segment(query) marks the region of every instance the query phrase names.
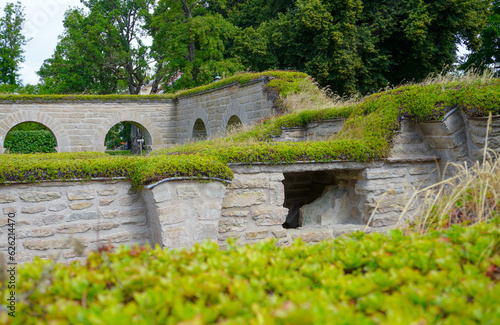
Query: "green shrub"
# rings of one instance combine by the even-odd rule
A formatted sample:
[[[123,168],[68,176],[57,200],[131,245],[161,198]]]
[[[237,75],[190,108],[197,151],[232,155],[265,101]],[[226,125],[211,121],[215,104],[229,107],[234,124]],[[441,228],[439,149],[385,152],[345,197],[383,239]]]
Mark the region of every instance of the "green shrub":
[[[10,318],[4,310],[0,314],[0,323],[35,324],[39,322],[67,324],[115,324],[123,322],[138,324],[204,324],[213,323],[238,324],[495,324],[500,322],[500,286],[497,281],[500,273],[500,232],[497,223],[481,223],[470,227],[454,226],[442,232],[434,232],[424,235],[405,236],[399,231],[392,231],[389,235],[356,233],[351,238],[343,237],[309,246],[298,240],[290,247],[276,247],[274,241],[241,247],[230,242],[227,251],[220,251],[216,243],[209,242],[182,250],[151,249],[138,247],[119,247],[115,253],[92,252],[85,263],[76,262],[66,265],[36,258],[34,262],[18,266],[16,318]],[[8,298],[9,290],[0,291],[3,302]]]
[[[48,130],[31,130],[27,131],[10,131],[6,137],[5,141],[4,146],[10,153],[23,153],[23,154],[40,152],[45,153],[55,152],[56,142],[54,135]]]

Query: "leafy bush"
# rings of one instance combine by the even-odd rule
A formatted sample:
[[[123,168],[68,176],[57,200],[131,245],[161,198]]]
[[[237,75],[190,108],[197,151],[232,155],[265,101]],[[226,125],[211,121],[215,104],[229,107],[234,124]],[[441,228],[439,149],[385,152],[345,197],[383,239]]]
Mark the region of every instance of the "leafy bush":
[[[14,153],[34,153],[38,152],[45,153],[55,152],[56,142],[54,135],[48,130],[31,130],[27,131],[10,131],[6,137],[5,141],[4,146],[9,152]]]
[[[298,240],[290,247],[276,247],[273,241],[243,247],[230,243],[227,251],[221,251],[214,242],[206,242],[186,250],[170,250],[135,247],[120,247],[113,253],[103,251],[91,253],[85,263],[76,262],[66,265],[36,258],[34,262],[18,267],[16,319],[9,317],[5,311],[0,312],[0,322],[7,324],[14,322],[27,325],[39,322],[81,324],[115,324],[125,321],[136,324],[175,324],[184,321],[191,324],[221,323],[228,324],[404,324],[494,324],[500,322],[500,286],[497,282],[500,274],[500,232],[497,223],[481,223],[470,227],[454,226],[442,232],[434,232],[424,235],[405,236],[399,231],[392,231],[389,235],[356,233],[351,238],[343,237],[309,246]],[[4,302],[8,295],[8,289],[1,291]]]

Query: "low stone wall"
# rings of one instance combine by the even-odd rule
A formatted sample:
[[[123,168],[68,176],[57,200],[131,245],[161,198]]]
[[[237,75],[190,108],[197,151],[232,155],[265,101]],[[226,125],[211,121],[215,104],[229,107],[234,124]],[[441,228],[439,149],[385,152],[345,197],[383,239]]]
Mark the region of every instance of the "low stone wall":
[[[291,141],[295,142],[304,141],[318,141],[325,140],[331,137],[339,132],[342,127],[344,123],[344,119],[333,119],[329,120],[324,120],[307,123],[307,125],[303,128],[298,127],[292,128],[282,128],[282,133],[280,136],[273,138],[273,141],[278,142],[282,142]]]

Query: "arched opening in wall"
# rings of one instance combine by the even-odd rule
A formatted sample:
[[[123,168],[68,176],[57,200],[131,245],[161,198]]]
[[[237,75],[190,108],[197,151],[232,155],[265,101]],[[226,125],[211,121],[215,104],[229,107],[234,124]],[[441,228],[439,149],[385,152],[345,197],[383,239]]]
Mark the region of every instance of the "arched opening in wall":
[[[207,131],[204,123],[202,119],[197,119],[195,122],[194,127],[193,125],[192,139],[196,141],[201,140],[203,140],[207,138]]]
[[[35,122],[24,122],[14,126],[6,135],[4,143],[5,153],[22,153],[26,154],[31,153],[47,153],[56,152],[57,142],[56,138],[52,131],[42,124]]]
[[[285,191],[285,196],[284,207],[290,209],[285,222],[283,228],[293,228],[313,226],[326,226],[340,224],[363,224],[364,215],[358,210],[358,205],[361,200],[360,196],[356,194],[355,187],[360,171],[354,170],[341,172],[331,171],[315,171],[288,173],[284,173],[285,178],[283,182]]]
[[[124,121],[114,125],[108,132],[104,140],[104,144],[106,147],[106,153],[113,155],[140,155],[149,153],[152,149],[152,139],[148,130],[140,124],[132,121]]]
[[[230,133],[230,132],[238,130],[243,125],[239,117],[235,115],[232,115],[228,121],[226,129],[226,133]]]

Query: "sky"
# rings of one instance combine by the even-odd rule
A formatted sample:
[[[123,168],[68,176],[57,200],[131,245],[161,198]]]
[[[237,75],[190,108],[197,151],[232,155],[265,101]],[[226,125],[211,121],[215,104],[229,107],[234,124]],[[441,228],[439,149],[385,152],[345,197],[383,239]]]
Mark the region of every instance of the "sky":
[[[25,62],[21,64],[20,75],[23,84],[37,84],[39,78],[35,71],[38,71],[44,60],[51,57],[56,47],[58,40],[58,36],[62,34],[64,29],[63,24],[64,14],[67,9],[77,7],[83,8],[79,0],[19,0],[25,8],[25,22],[23,30],[25,36],[31,39],[24,48]],[[0,0],[0,15],[3,16],[3,10],[6,4],[10,2],[17,2],[17,0]]]

